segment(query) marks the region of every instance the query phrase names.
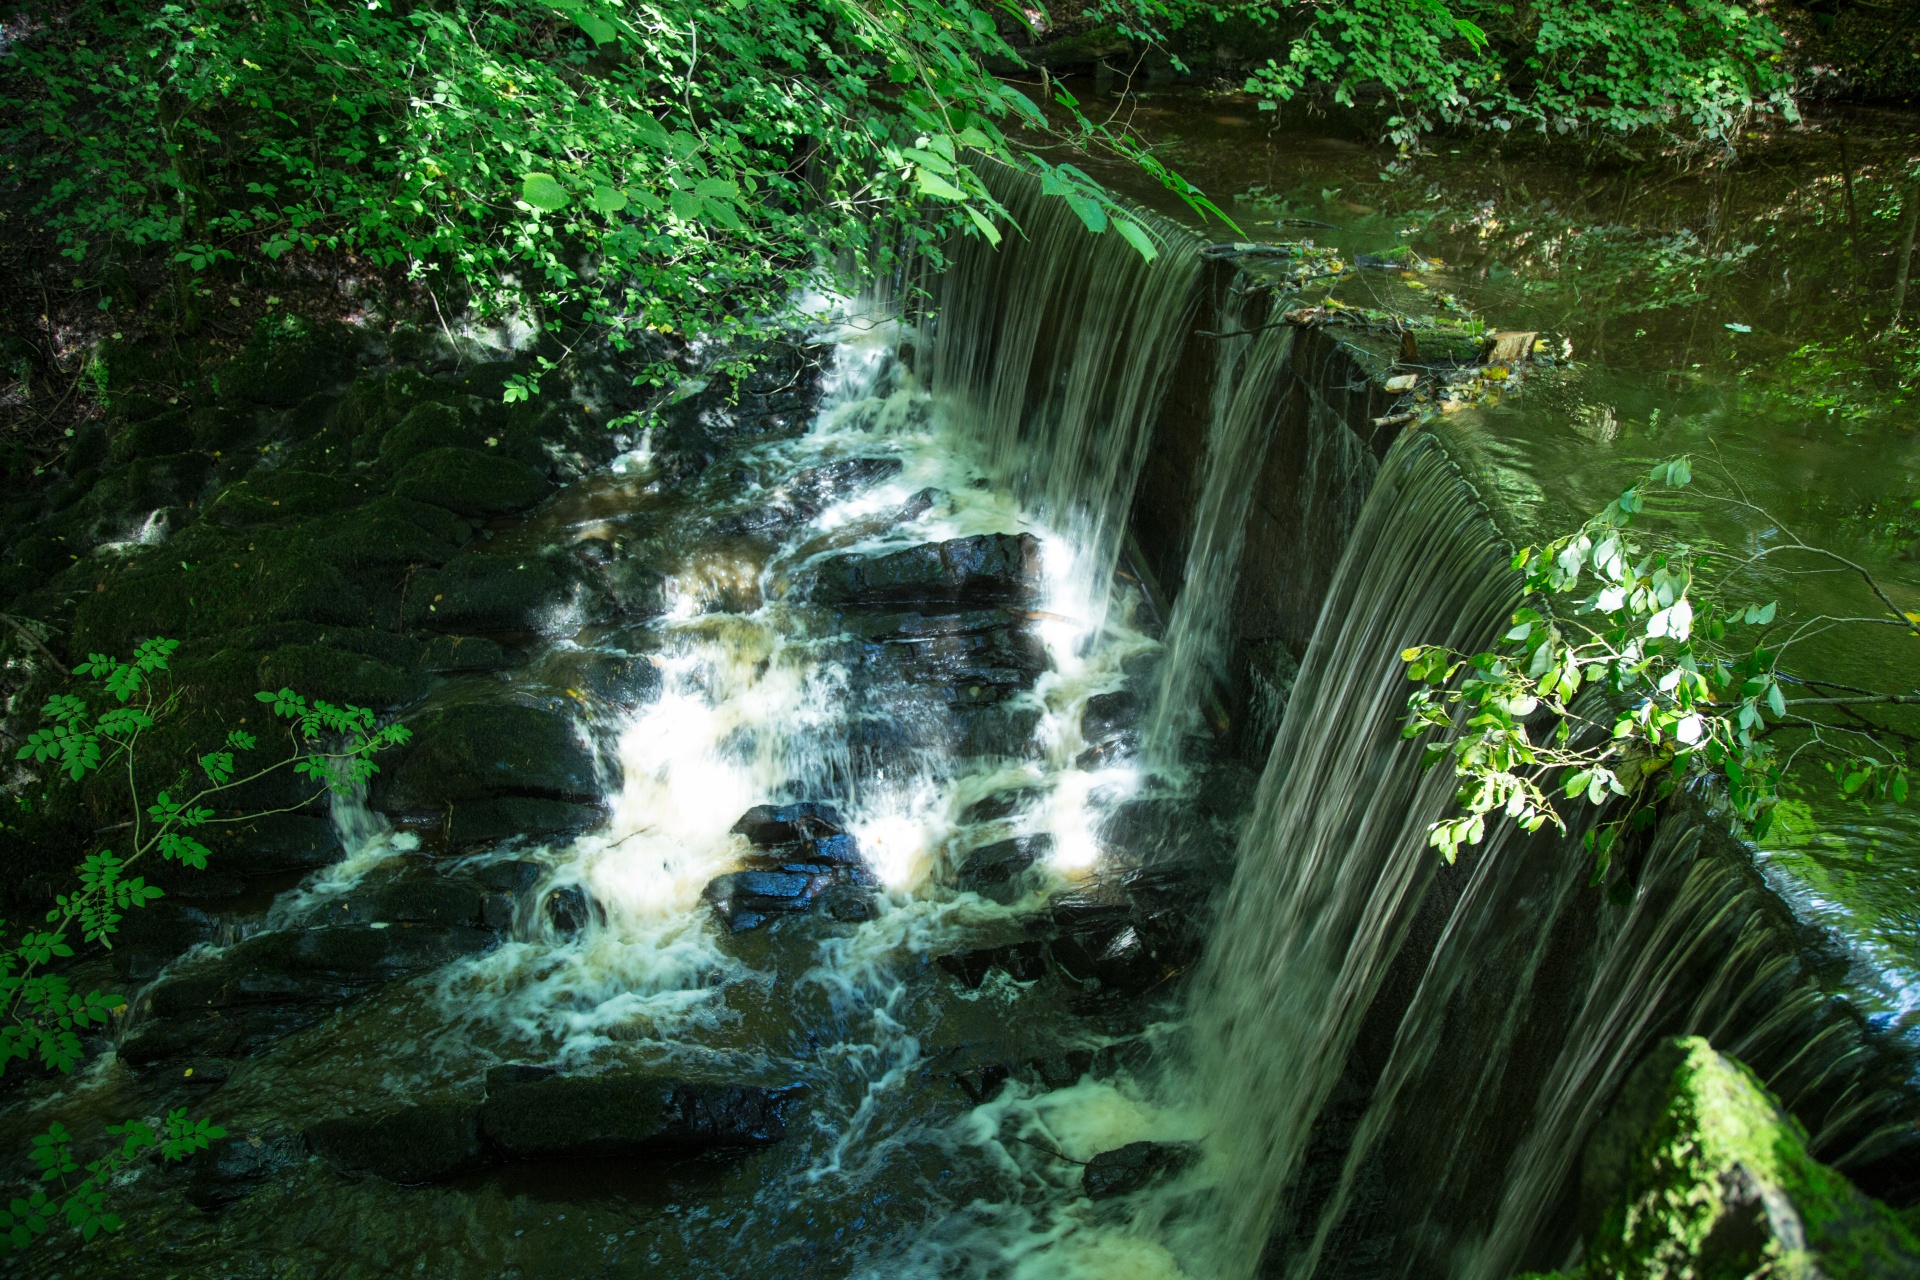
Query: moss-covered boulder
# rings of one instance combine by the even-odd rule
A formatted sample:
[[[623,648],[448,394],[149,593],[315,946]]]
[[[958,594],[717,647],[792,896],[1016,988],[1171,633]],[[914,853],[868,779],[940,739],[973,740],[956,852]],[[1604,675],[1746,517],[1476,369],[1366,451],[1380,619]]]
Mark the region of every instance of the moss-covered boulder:
[[[316,543],[321,553],[347,566],[441,565],[454,557],[473,535],[471,525],[441,506],[389,495],[370,502]]]
[[[544,497],[549,486],[545,476],[520,462],[477,449],[462,447],[444,447],[427,451],[411,460],[397,475],[394,487],[396,495],[438,505],[463,516],[482,518],[518,513],[532,507]]]
[[[256,329],[245,351],[218,377],[223,398],[276,407],[293,407],[312,395],[350,378],[354,363],[354,335],[340,326],[305,327],[297,322],[268,320]]]
[[[1808,1154],[1806,1134],[1743,1065],[1718,1053],[1701,1037],[1664,1041],[1633,1073],[1585,1148],[1581,1185],[1584,1260],[1564,1280],[1598,1280],[1615,1277],[1720,1280],[1822,1276],[1830,1280],[1902,1280],[1920,1276],[1920,1241],[1898,1215]]]
[[[207,509],[207,518],[227,525],[248,526],[323,515],[355,505],[365,494],[362,486],[342,477],[288,468],[257,473],[223,490]]]
[[[140,457],[180,454],[194,450],[197,446],[191,413],[176,409],[125,424],[113,438],[110,455],[114,461],[127,462]]]
[[[341,705],[351,705],[386,710],[415,701],[426,692],[427,678],[367,655],[319,644],[281,646],[265,655],[259,663],[260,688],[273,691],[285,687]]]
[[[464,553],[435,574],[418,576],[409,590],[403,615],[407,625],[443,632],[499,632],[543,630],[563,615],[569,620],[590,621],[605,616],[608,607],[604,593],[584,578],[576,563],[562,555],[512,555]]]
[[[397,468],[434,449],[450,447],[485,450],[487,434],[475,419],[465,416],[454,406],[443,402],[425,402],[416,406],[387,431],[382,438],[377,453],[378,462],[384,467]]]

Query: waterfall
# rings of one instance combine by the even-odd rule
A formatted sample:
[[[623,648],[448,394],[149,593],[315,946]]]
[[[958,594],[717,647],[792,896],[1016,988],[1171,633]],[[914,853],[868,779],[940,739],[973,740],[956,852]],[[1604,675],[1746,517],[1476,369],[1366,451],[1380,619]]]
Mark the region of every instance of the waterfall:
[[[1143,752],[1154,765],[1164,767],[1176,757],[1182,739],[1199,724],[1204,699],[1224,680],[1234,601],[1249,515],[1273,430],[1276,394],[1288,374],[1297,332],[1291,326],[1250,332],[1266,307],[1249,307],[1244,293],[1235,292],[1224,309],[1221,332],[1233,335],[1218,339],[1202,485],[1179,593],[1166,629],[1166,648],[1150,717],[1143,734]]]
[[[1425,844],[1426,828],[1449,804],[1454,784],[1445,771],[1425,772],[1398,740],[1406,687],[1397,655],[1408,644],[1424,641],[1467,647],[1484,640],[1511,608],[1518,588],[1495,531],[1436,443],[1424,433],[1408,433],[1391,447],[1336,572],[1264,777],[1193,997],[1197,1093],[1214,1108],[1213,1173],[1227,1189],[1194,1246],[1210,1253],[1211,1271],[1229,1280],[1254,1275],[1319,1113],[1333,1091],[1350,1047],[1439,860]]]
[[[996,248],[975,237],[955,244],[951,268],[938,280],[927,363],[929,387],[951,421],[967,422],[994,477],[1048,522],[1077,563],[1069,576],[1091,586],[1082,621],[1097,630],[1143,459],[1170,375],[1191,328],[1201,264],[1194,238],[1146,219],[1161,248],[1151,263],[1116,235],[1091,235],[1063,200],[1042,195],[1037,180],[1007,170],[991,176],[1018,229]]]

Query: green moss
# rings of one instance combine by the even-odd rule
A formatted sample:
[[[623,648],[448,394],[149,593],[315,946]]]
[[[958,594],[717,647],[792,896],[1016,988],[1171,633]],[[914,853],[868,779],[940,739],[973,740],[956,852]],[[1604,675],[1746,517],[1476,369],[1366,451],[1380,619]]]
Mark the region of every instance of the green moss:
[[[1687,1277],[1697,1280],[1728,1280],[1747,1276],[1908,1277],[1920,1274],[1920,1242],[1900,1217],[1808,1154],[1806,1134],[1744,1066],[1719,1054],[1702,1038],[1666,1041],[1637,1068],[1588,1146],[1581,1180],[1587,1243],[1582,1265],[1568,1279]]]
[[[452,405],[436,402],[418,404],[387,432],[379,445],[378,460],[383,466],[398,467],[433,449],[452,446],[480,449],[485,447],[486,436],[477,423],[467,420]]]
[[[263,524],[331,513],[354,505],[364,493],[355,483],[338,477],[287,468],[263,473],[258,472],[224,490],[208,508],[207,518],[227,525],[238,526]]]
[[[127,462],[136,458],[183,453],[195,449],[196,442],[190,414],[184,410],[173,410],[124,425],[112,441],[111,456],[115,461]]]
[[[468,448],[436,448],[418,456],[401,471],[393,488],[396,495],[441,506],[464,516],[485,517],[523,511],[538,502],[547,492],[547,479],[538,472],[514,460]]]
[[[322,553],[344,564],[359,566],[440,565],[451,559],[471,536],[471,526],[444,507],[389,495],[375,500],[357,511],[353,520],[326,537],[320,547]]]
[[[332,702],[384,710],[413,702],[427,690],[425,678],[362,654],[324,645],[286,645],[266,655],[259,663],[259,682],[262,689],[292,688],[309,697],[318,697]]]

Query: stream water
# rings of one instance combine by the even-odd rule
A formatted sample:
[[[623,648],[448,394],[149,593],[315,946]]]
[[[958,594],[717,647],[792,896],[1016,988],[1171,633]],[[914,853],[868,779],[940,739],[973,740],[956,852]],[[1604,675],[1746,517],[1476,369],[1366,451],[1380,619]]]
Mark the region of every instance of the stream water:
[[[572,707],[605,785],[605,822],[580,836],[439,847],[357,803],[334,807],[349,856],[168,968],[150,993],[210,971],[245,938],[324,933],[406,875],[523,877],[511,920],[492,944],[401,978],[243,1056],[195,1103],[261,1156],[215,1213],[182,1201],[187,1176],[150,1170],[115,1189],[126,1232],[33,1257],[44,1276],[826,1276],[1237,1280],[1263,1275],[1503,1277],[1565,1259],[1570,1171],[1600,1107],[1655,1036],[1696,1030],[1755,1065],[1841,1167],[1872,1171],[1912,1150],[1909,1098],[1806,975],[1766,887],[1679,818],[1650,840],[1625,901],[1590,893],[1578,845],[1501,838],[1444,870],[1423,841],[1452,788],[1399,743],[1399,648],[1420,641],[1479,642],[1514,605],[1506,539],[1540,535],[1662,453],[1717,445],[1734,473],[1913,590],[1905,544],[1867,536],[1858,511],[1915,489],[1912,422],[1871,417],[1788,432],[1750,417],[1725,338],[1686,382],[1578,354],[1594,337],[1563,315],[1571,349],[1509,396],[1392,440],[1362,436],[1365,378],[1290,328],[1248,330],[1254,295],[1170,228],[1152,265],[1020,182],[1003,193],[1026,234],[996,253],[971,241],[922,305],[849,297],[814,299],[826,373],[805,433],[735,446],[691,481],[664,483],[647,444],[561,495],[496,549],[582,548],[659,573],[662,608],[644,623],[586,626],[559,601],[529,661],[502,678],[516,697]],[[520,1160],[403,1187],[310,1157],[295,1136],[324,1121],[478,1103],[503,1063],[587,1076],[641,1072],[786,1090],[784,1138],[741,1154]],[[1401,245],[1459,263],[1503,211],[1448,227],[1352,197],[1363,180],[1399,192],[1366,149],[1303,136],[1249,147],[1217,104],[1151,104],[1177,163],[1207,185],[1241,190],[1240,217],[1314,217],[1349,256]],[[1920,1012],[1910,830],[1887,811],[1831,813],[1812,804],[1761,864],[1812,920],[1846,924],[1854,998],[1896,1035]],[[856,896],[761,925],[708,891],[755,856],[735,822],[755,804],[830,803],[861,854]],[[14,1102],[10,1132],[145,1113],[199,1086],[105,1056],[71,1087]],[[1402,310],[1447,291],[1521,324],[1529,295],[1447,267],[1342,281]],[[930,547],[969,546],[1017,564],[939,588],[883,577]],[[1249,681],[1241,578],[1272,567],[1304,606],[1266,631]],[[1168,491],[1187,515],[1163,585],[1135,539],[1140,510]],[[1165,1164],[1121,1195],[1096,1194],[1094,1157],[1143,1141]],[[1277,467],[1313,531],[1296,545],[1250,544],[1283,501],[1255,484]],[[1192,469],[1169,486],[1150,473],[1177,419]],[[1886,660],[1872,650],[1832,654],[1835,672]],[[1731,324],[1710,298],[1693,325]]]

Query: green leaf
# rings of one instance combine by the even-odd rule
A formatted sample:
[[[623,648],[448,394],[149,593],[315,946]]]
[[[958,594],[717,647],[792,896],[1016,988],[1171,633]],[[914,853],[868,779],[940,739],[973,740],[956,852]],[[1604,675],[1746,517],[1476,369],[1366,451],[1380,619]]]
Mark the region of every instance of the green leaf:
[[[1001,242],[1002,236],[991,220],[977,208],[970,204],[965,207],[965,211],[975,227],[991,244],[997,247]]]
[[[568,192],[550,175],[542,173],[528,173],[523,177],[522,198],[528,205],[546,212],[557,212],[567,205],[570,198]]]
[[[915,173],[916,184],[923,193],[940,199],[962,202],[968,199],[966,192],[923,166],[917,166]]]
[[[1115,216],[1112,221],[1113,228],[1150,264],[1157,258],[1159,251],[1146,230],[1130,219]]]
[[[625,209],[628,203],[628,198],[625,192],[613,187],[601,185],[593,187],[588,203],[593,210],[604,215],[612,215]]]
[[[1104,232],[1108,224],[1107,212],[1100,202],[1090,197],[1077,193],[1069,193],[1064,198],[1089,231],[1096,234]]]

